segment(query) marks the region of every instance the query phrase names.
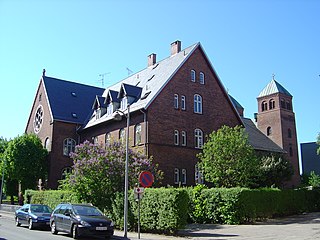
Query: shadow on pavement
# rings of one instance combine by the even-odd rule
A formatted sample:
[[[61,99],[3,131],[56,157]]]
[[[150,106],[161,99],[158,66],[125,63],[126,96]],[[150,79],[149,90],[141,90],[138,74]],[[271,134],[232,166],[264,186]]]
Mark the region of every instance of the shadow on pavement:
[[[214,229],[215,230],[223,228],[221,225],[213,224],[188,224],[185,229],[181,230],[178,231],[177,236],[182,237],[191,237],[195,238],[206,237],[216,237],[214,238],[223,237],[236,237],[239,235],[233,234],[218,234],[214,233]]]
[[[320,223],[320,221],[319,212],[313,212],[311,213],[304,213],[299,215],[295,215],[288,217],[279,218],[273,219],[269,219],[265,221],[261,222],[256,222],[255,225],[280,225],[299,224],[305,224],[316,223]]]

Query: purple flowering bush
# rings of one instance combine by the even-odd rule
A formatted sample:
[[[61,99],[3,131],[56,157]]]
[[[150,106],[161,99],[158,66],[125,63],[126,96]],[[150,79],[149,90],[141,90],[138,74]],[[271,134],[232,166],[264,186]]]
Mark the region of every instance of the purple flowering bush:
[[[77,194],[79,201],[91,203],[103,210],[104,209],[110,211],[114,197],[116,192],[124,192],[125,163],[126,153],[124,145],[119,142],[112,142],[105,146],[90,143],[89,141],[86,141],[75,148],[75,152],[70,155],[74,163],[72,172],[68,176],[62,183],[62,188],[73,191]],[[133,188],[138,181],[138,178],[141,171],[147,170],[153,172],[156,181],[161,180],[162,174],[152,162],[153,161],[137,151],[129,150],[128,158],[129,170],[128,174],[129,180],[129,188]]]

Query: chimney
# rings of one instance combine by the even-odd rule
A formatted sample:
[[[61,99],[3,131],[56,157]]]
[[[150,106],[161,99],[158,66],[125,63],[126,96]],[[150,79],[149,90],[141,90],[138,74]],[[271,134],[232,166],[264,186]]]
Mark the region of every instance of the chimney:
[[[181,41],[178,40],[176,41],[172,43],[171,44],[171,56],[180,52],[181,50]]]
[[[149,55],[148,58],[148,67],[154,65],[156,62],[156,55],[157,54],[153,53]]]
[[[45,76],[46,72],[46,69],[43,69],[42,76]]]

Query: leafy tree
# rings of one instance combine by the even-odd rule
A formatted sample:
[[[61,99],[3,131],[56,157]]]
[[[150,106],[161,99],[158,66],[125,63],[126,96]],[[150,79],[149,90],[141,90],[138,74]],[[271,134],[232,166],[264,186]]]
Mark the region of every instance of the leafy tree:
[[[29,188],[31,189],[35,189],[37,185],[37,180],[40,178],[44,179],[47,174],[47,161],[46,163],[47,150],[43,148],[41,141],[36,135],[32,134],[25,134],[15,138],[9,142],[7,147],[4,153],[4,158],[6,162],[6,178],[12,182],[15,180],[21,183],[21,187],[22,191]]]
[[[235,187],[239,186],[244,187],[254,186],[258,173],[258,162],[254,150],[248,141],[248,137],[245,133],[243,128],[239,126],[233,128],[226,126],[224,126],[217,131],[213,131],[209,136],[207,141],[203,147],[203,151],[197,156],[200,160],[200,165],[204,171],[204,177],[206,181],[212,183],[218,187]]]
[[[7,147],[8,143],[8,142],[5,138],[1,137],[0,138],[0,182],[1,180],[0,185],[0,189],[2,186],[1,187],[2,181],[2,176],[5,165],[4,167],[4,161],[3,154],[5,151]],[[1,200],[0,198],[0,202],[1,204]]]
[[[277,154],[272,154],[268,155],[265,155],[260,158],[260,168],[259,168],[261,172],[260,185],[263,186],[272,186],[281,187],[282,183],[285,181],[290,180],[290,179],[293,174],[293,168],[291,163],[286,159],[282,156]]]
[[[316,187],[320,187],[320,176],[318,175],[313,171],[311,171],[310,174],[308,182],[309,186]]]
[[[71,154],[71,158],[73,158],[74,163],[72,171],[62,183],[62,188],[75,191],[78,196],[79,200],[92,203],[102,209],[111,209],[111,201],[115,196],[115,192],[122,192],[124,188],[125,160],[125,147],[119,142],[113,142],[105,147],[85,141],[85,142],[75,147],[75,152]],[[133,188],[138,181],[139,173],[143,170],[149,170],[155,175],[155,179],[160,180],[162,175],[161,171],[157,171],[157,167],[153,165],[152,160],[143,155],[138,152],[129,149],[129,157],[128,161],[129,165],[129,186]]]

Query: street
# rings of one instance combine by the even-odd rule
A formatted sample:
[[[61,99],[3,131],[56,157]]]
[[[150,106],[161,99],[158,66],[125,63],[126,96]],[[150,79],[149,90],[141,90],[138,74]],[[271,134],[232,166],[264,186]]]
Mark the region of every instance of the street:
[[[178,236],[167,236],[154,234],[142,233],[140,239],[147,240],[180,240],[184,239],[193,240],[262,240],[271,240],[275,239],[288,240],[307,240],[320,239],[320,212],[291,216],[286,218],[272,219],[254,224],[240,225],[199,224],[192,224],[187,226],[186,229],[179,231]],[[0,240],[27,240],[34,239],[57,240],[62,239],[66,240],[73,239],[66,234],[60,233],[57,235],[52,235],[49,230],[29,230],[27,226],[17,227],[15,225],[12,213],[8,214],[9,213],[0,212]],[[119,231],[115,231],[115,236],[111,239],[123,239],[123,232]],[[130,232],[128,235],[129,239],[135,240],[138,239],[137,233]],[[81,239],[88,240],[86,238]]]

